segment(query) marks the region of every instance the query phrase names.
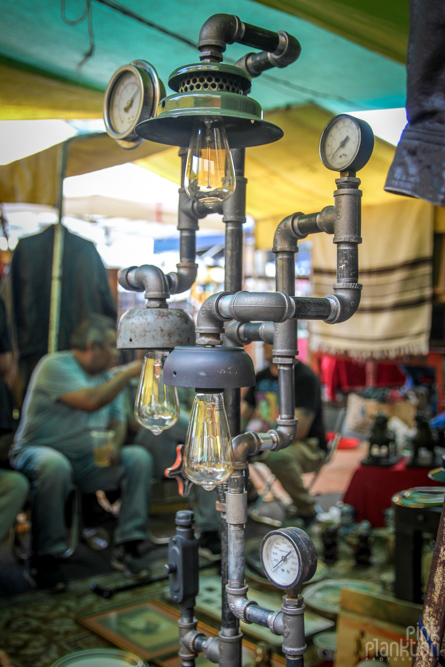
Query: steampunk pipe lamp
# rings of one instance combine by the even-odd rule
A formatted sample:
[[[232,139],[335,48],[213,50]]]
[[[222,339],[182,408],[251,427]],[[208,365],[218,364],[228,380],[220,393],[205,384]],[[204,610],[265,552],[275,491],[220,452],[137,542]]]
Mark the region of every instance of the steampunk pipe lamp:
[[[330,121],[320,139],[320,156],[326,168],[339,172],[333,204],[312,214],[292,213],[277,226],[272,250],[276,258],[276,292],[242,292],[242,226],[245,221],[246,181],[244,174],[245,148],[277,141],[284,134],[279,127],[262,119],[261,106],[249,96],[252,79],[271,67],[286,67],[296,61],[301,51],[297,40],[283,31],[274,32],[244,23],[234,15],[218,14],[208,19],[201,29],[198,44],[201,63],[178,67],[168,79],[174,94],[165,97],[153,67],[144,61],[133,61],[152,75],[131,79],[132,68],[118,70],[107,88],[104,110],[118,126],[121,146],[148,140],[179,146],[181,166],[178,213],[180,247],[177,271],[165,275],[157,267],[145,265],[121,271],[118,282],[127,289],[145,291],[146,308],[127,311],[118,326],[118,348],[144,349],[161,361],[151,363],[150,380],[141,380],[142,386],[158,384],[150,399],[139,400],[153,406],[163,367],[162,387],[176,390],[177,386],[194,388],[197,393],[188,430],[184,460],[169,470],[170,477],[182,475],[207,489],[217,488],[221,517],[221,568],[222,590],[221,628],[218,637],[207,637],[198,630],[193,608],[198,589],[197,543],[193,536],[192,513],[178,512],[176,536],[170,541],[168,571],[172,599],[179,604],[179,656],[183,667],[194,667],[198,653],[222,667],[241,667],[241,622],[258,624],[283,637],[282,649],[288,667],[302,666],[305,645],[301,585],[313,575],[318,558],[310,538],[297,527],[273,532],[263,540],[261,557],[267,577],[284,592],[281,610],[264,609],[248,598],[245,577],[245,526],[247,522],[248,460],[263,451],[283,449],[293,442],[296,434],[293,369],[297,353],[297,319],[320,319],[331,324],[349,319],[359,307],[361,286],[358,281],[358,246],[360,242],[360,182],[355,172],[364,166],[372,153],[374,135],[367,124],[343,113]],[[212,211],[221,214],[226,227],[224,291],[208,298],[201,307],[195,324],[186,312],[168,307],[168,297],[188,290],[196,279],[196,234],[199,220]],[[254,366],[242,346],[253,341],[273,342],[273,358],[278,367],[278,426],[265,433],[240,433],[240,388],[255,384]],[[337,277],[332,293],[321,298],[295,297],[295,259],[298,241],[314,233],[330,233],[337,248]],[[144,422],[142,407],[138,418],[145,427],[162,430],[174,421],[171,398],[165,415],[150,413]],[[227,45],[237,42],[261,51],[247,54],[232,67],[221,62]],[[138,95],[150,102],[149,108],[138,103]],[[137,87],[140,81],[152,88],[148,92]]]

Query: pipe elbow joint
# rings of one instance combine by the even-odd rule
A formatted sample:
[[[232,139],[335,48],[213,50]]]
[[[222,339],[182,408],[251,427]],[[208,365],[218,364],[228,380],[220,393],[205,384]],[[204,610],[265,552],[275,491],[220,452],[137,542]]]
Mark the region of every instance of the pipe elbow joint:
[[[274,450],[279,450],[283,449],[287,447],[295,440],[297,427],[297,419],[288,419],[286,420],[278,418],[277,421],[277,427],[275,431],[277,444]]]
[[[231,317],[224,317],[219,313],[218,304],[221,298],[230,293],[226,292],[221,292],[211,296],[204,301],[198,313],[196,331],[200,334],[220,334],[224,333],[224,321],[231,319]]]
[[[298,234],[298,228],[294,225],[301,213],[295,213],[283,219],[279,224],[275,232],[273,242],[272,252],[276,253],[279,252],[292,252],[296,253],[298,249],[297,243],[298,239],[302,239],[306,238],[307,234]]]
[[[247,616],[249,607],[253,606],[258,606],[258,603],[253,600],[249,600],[245,595],[247,588],[238,589],[238,593],[228,585],[226,587],[228,606],[233,615],[240,620],[246,623],[250,623]]]
[[[225,51],[227,44],[231,44],[242,38],[244,31],[244,25],[238,17],[234,15],[221,13],[211,16],[203,25],[200,32],[198,44],[198,48],[201,52],[201,58],[205,58],[210,56],[223,58],[221,54]]]
[[[177,263],[177,272],[172,272],[167,274],[167,278],[169,286],[170,294],[179,294],[189,289],[195,281],[197,273],[198,265],[195,263]]]
[[[279,39],[279,44],[277,48],[274,52],[269,54],[269,60],[273,67],[284,68],[296,61],[299,57],[301,53],[301,46],[298,40],[284,31],[277,31]]]
[[[334,294],[326,297],[332,303],[331,315],[324,321],[330,324],[340,323],[346,321],[355,314],[359,306],[361,294],[362,285],[358,283],[338,283],[334,285]]]
[[[118,278],[119,284],[126,289],[133,291],[145,291],[145,299],[164,300],[168,299],[170,295],[169,286],[169,282],[163,271],[160,268],[153,265],[142,265],[139,267],[131,267],[120,271]]]

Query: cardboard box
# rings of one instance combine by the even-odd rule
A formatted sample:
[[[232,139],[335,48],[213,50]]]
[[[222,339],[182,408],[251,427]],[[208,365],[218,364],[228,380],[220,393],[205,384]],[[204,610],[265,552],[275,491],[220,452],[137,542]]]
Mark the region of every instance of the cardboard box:
[[[384,412],[390,417],[397,417],[403,421],[411,429],[414,425],[414,420],[417,409],[416,405],[409,401],[397,401],[393,403],[381,403],[372,399],[366,399],[354,393],[348,395],[347,405],[347,409],[344,428],[345,432],[353,431],[359,433],[368,434],[371,428],[373,422],[378,412]]]

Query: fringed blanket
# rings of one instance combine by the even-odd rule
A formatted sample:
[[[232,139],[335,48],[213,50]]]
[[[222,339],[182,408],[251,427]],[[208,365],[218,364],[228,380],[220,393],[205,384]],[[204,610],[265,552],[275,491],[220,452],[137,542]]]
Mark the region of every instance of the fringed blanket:
[[[359,247],[359,281],[363,286],[359,309],[351,319],[343,323],[331,325],[319,321],[309,322],[310,335],[309,340],[311,350],[362,358],[392,358],[404,355],[427,354],[431,322],[433,219],[433,207],[425,202],[413,199],[399,200],[384,206],[364,207],[362,214],[362,233],[363,243]],[[331,235],[321,234],[314,237],[313,246],[313,295],[319,297],[332,293],[332,286],[336,281],[336,248]]]

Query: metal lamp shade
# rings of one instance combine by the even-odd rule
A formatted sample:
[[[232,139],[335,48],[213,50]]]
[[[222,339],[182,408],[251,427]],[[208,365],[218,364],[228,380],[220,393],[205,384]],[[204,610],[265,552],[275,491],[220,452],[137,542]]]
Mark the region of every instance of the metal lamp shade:
[[[166,360],[164,366],[164,383],[168,385],[212,390],[210,394],[228,388],[238,388],[251,386],[255,384],[255,373],[252,358],[240,347],[184,347],[176,347]]]

